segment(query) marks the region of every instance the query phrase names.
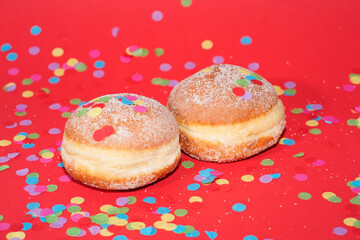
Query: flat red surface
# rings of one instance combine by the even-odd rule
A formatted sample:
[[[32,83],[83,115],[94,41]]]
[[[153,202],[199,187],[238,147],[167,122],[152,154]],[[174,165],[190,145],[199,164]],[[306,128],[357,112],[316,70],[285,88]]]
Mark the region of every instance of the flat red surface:
[[[8,42],[13,48],[8,51],[0,51],[0,81],[2,87],[12,82],[16,84],[16,91],[1,90],[0,121],[0,170],[0,239],[20,237],[27,239],[69,239],[72,233],[81,230],[84,239],[127,239],[115,236],[123,235],[130,239],[185,239],[191,235],[198,239],[215,239],[208,231],[217,233],[216,239],[360,239],[359,206],[349,201],[356,197],[359,189],[347,182],[357,180],[360,172],[359,144],[360,140],[360,128],[348,122],[359,117],[360,91],[357,78],[350,81],[349,74],[360,73],[360,1],[240,1],[194,0],[191,6],[185,8],[179,1],[27,1],[0,1],[0,46]],[[295,140],[295,145],[278,144],[269,150],[247,160],[229,164],[216,164],[197,161],[183,154],[181,160],[195,163],[194,167],[188,169],[181,165],[174,173],[159,182],[138,190],[122,192],[96,190],[73,180],[67,182],[61,181],[66,173],[60,165],[61,158],[58,150],[66,120],[60,110],[50,110],[57,103],[62,106],[61,110],[70,112],[78,106],[70,103],[72,99],[88,100],[105,94],[131,92],[151,97],[165,105],[172,87],[151,84],[155,77],[178,81],[212,64],[215,56],[224,57],[224,62],[252,68],[257,63],[260,67],[255,71],[273,84],[286,90],[285,83],[296,83],[294,96],[279,95],[286,107],[287,127],[282,138]],[[74,197],[82,197],[85,201],[78,206],[91,217],[101,212],[102,205],[119,206],[115,203],[118,197],[136,196],[137,202],[128,206],[128,226],[110,226],[73,221],[68,209],[57,214],[67,222],[53,229],[45,209],[39,216],[26,214],[32,206],[41,209],[51,208],[56,204],[67,206]],[[145,236],[138,230],[130,230],[136,221],[150,227],[163,216],[155,211],[160,207],[169,208],[172,215],[176,209],[186,209],[189,213],[183,217],[175,216],[173,224],[194,227],[195,231],[187,235],[159,229],[154,236]],[[188,191],[187,185],[198,182],[193,178],[208,167],[224,173],[221,177],[230,183],[221,186],[214,182],[195,191]],[[61,68],[71,57],[88,66],[83,72],[68,68],[57,84],[51,84],[48,79],[55,75],[49,68],[50,63],[58,63]],[[57,185],[57,190],[32,196],[26,190],[27,168],[29,173],[39,173],[37,186]],[[130,45],[148,49],[150,53],[145,57],[132,57],[128,64],[119,59]],[[45,149],[55,149],[54,157],[47,163],[28,160],[31,155],[41,158],[39,152]],[[105,61],[103,78],[94,77],[94,63],[99,60]],[[320,104],[323,109],[299,114],[291,113],[297,108],[305,109],[308,104]],[[20,132],[40,134],[38,138],[15,142]],[[42,79],[25,86],[22,80],[32,77],[35,73]],[[235,203],[245,204],[246,209],[240,213],[231,209]],[[204,40],[211,40],[214,46],[207,51],[200,46]],[[196,195],[203,199],[202,204],[190,204],[189,199]],[[153,21],[152,13],[159,10],[164,16],[160,21]],[[26,114],[16,114],[19,103],[27,105]],[[61,48],[65,51],[61,57],[53,57],[53,48]],[[262,176],[276,173],[272,182],[264,183]],[[239,41],[245,36],[251,36],[252,43],[246,46]],[[36,25],[41,28],[41,34],[33,35],[29,29]],[[312,195],[307,201],[297,195],[303,191]],[[136,72],[143,76],[142,81],[136,82],[131,78]],[[157,201],[152,204],[142,202],[145,197],[154,197]],[[164,48],[164,55],[156,57],[154,48]],[[172,66],[166,73],[159,68],[165,62]],[[184,67],[189,60],[197,66],[190,71]],[[88,54],[96,48],[101,54],[94,59]],[[29,49],[35,46],[41,50],[37,55],[30,54]],[[245,183],[243,175],[253,175],[254,181]],[[265,159],[270,159],[275,163],[268,167],[261,163]],[[17,60],[8,60],[10,52],[17,53]],[[322,132],[318,135],[308,132],[315,127]],[[94,235],[90,229],[108,229]],[[328,124],[329,115],[340,121]],[[117,36],[111,33],[116,26],[119,30]],[[35,94],[29,98],[24,91],[31,91]],[[305,153],[303,157],[293,158],[299,152]],[[24,120],[31,120],[31,124],[24,127]],[[61,130],[59,134],[49,134],[50,131]],[[112,234],[109,238],[102,235]]]

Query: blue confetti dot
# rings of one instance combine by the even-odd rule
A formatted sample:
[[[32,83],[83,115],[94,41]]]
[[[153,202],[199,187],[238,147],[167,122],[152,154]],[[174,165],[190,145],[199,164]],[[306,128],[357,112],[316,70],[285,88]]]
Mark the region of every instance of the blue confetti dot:
[[[216,177],[210,176],[212,177],[209,177],[201,181],[203,182],[200,183],[204,184],[207,184],[213,182]]]
[[[188,184],[187,189],[191,191],[195,191],[199,189],[200,188],[200,184],[196,183],[194,183],[189,185]]]
[[[94,67],[100,69],[98,68],[103,68],[105,66],[105,62],[101,60],[97,60],[94,64]]]
[[[116,218],[128,220],[129,217],[125,214],[119,214],[115,216],[118,217]]]
[[[200,235],[199,231],[195,230],[194,231],[190,233],[186,233],[186,236],[192,238],[198,237]]]
[[[40,207],[40,203],[36,202],[31,202],[27,204],[26,208],[30,210],[33,209],[39,208]]]
[[[50,79],[49,77],[49,81],[48,79],[49,83],[53,84],[57,84],[60,80],[60,78],[56,77],[51,77]]]
[[[147,197],[142,200],[147,203],[152,204],[156,202],[156,198],[152,197]]]
[[[58,165],[58,167],[64,168],[64,166],[63,162],[59,162]]]
[[[2,52],[6,52],[11,50],[12,48],[13,47],[9,44],[7,43],[3,43],[5,44],[2,44],[0,49],[1,49]]]
[[[35,25],[33,26],[32,26],[30,30],[31,34],[36,36],[40,34],[41,32],[41,28],[39,26]]]
[[[356,187],[360,187],[360,180],[356,180],[358,181],[353,181],[351,184]]]
[[[125,236],[123,235],[120,235],[116,236],[112,239],[115,240],[125,240],[129,239]]]
[[[250,81],[253,79],[255,79],[257,78],[251,75],[248,75],[244,77],[246,78],[246,79]]]
[[[34,185],[38,183],[39,181],[39,179],[35,177],[29,177],[26,179],[26,183],[30,185]]]
[[[32,224],[28,222],[23,222],[25,223],[21,223],[23,224],[23,228],[20,230],[24,231],[28,230],[32,228]]]
[[[54,212],[60,212],[65,210],[67,208],[63,205],[61,204],[57,204],[53,206],[52,209]]]
[[[243,240],[258,240],[258,238],[256,236],[252,235],[248,235],[244,237]]]
[[[21,132],[16,135],[20,135],[28,137],[28,133],[24,132]]]
[[[199,175],[206,177],[210,177],[213,176],[209,173],[212,171],[216,171],[213,169],[208,168],[208,169],[203,170],[199,171]]]
[[[241,212],[245,210],[246,208],[246,206],[245,205],[240,203],[237,203],[233,205],[232,208],[233,210],[237,212]]]
[[[24,143],[23,145],[22,143],[22,147],[25,149],[28,149],[36,147],[35,146],[35,144],[33,143]]]
[[[276,173],[274,174],[270,174],[270,176],[274,179],[276,179],[280,177],[282,175],[280,173]]]
[[[125,104],[126,105],[132,105],[133,103],[134,102],[129,100],[125,97],[123,97],[121,101],[121,103]]]
[[[160,207],[157,209],[157,213],[161,214],[170,213],[170,209],[165,207]]]
[[[157,229],[151,226],[147,227],[140,229],[140,233],[143,235],[150,236],[155,235],[157,233]]]
[[[291,139],[285,138],[287,139],[283,139],[283,144],[287,145],[291,146],[289,145],[294,145],[295,143],[295,141]]]
[[[110,224],[100,224],[100,225],[103,229],[107,229],[108,226],[110,226]]]
[[[17,53],[12,52],[10,53],[6,56],[6,57],[8,61],[15,61],[18,57]]]
[[[182,225],[177,225],[177,226],[173,231],[173,232],[178,233],[183,233],[186,229],[186,227]]]
[[[205,232],[210,239],[212,240],[216,238],[217,237],[217,233],[213,231],[205,231]]]
[[[252,41],[251,37],[247,36],[243,36],[245,37],[242,37],[240,42],[242,43],[240,44],[247,45],[248,45],[252,43]]]
[[[43,222],[47,222],[46,218],[44,217],[39,217],[40,221]]]

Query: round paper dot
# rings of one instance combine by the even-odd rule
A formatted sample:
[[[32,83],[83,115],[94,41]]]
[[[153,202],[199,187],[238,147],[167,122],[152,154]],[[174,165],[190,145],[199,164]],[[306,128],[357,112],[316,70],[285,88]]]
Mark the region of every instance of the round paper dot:
[[[103,68],[105,66],[105,62],[101,60],[97,60],[94,64],[94,67],[97,68]]]
[[[147,108],[143,106],[135,106],[134,109],[136,111],[142,113],[147,111]]]
[[[321,132],[321,130],[316,128],[313,128],[309,130],[309,134],[310,133],[314,135],[319,135]]]
[[[313,127],[314,127],[320,124],[318,123],[320,122],[313,120],[308,120],[308,122],[307,120],[305,124],[308,126]]]
[[[181,0],[181,5],[184,7],[188,7],[192,5],[192,0]]]
[[[213,46],[213,42],[210,40],[204,40],[201,44],[201,46],[203,49],[208,50],[212,48]]]
[[[0,49],[2,53],[3,52],[6,52],[11,50],[12,48],[13,47],[9,44],[7,43],[3,43],[5,44],[2,44]]]
[[[170,222],[174,220],[175,218],[175,216],[173,214],[167,213],[165,215],[164,213],[161,217],[161,220],[165,222]]]
[[[97,78],[102,78],[104,75],[105,74],[103,70],[96,70],[93,72],[93,76]]]
[[[29,90],[26,90],[28,91],[24,91],[22,94],[22,97],[27,98],[29,98],[33,96],[34,94],[35,93]]]
[[[292,89],[296,87],[296,83],[291,81],[287,81],[289,82],[285,82],[284,86],[289,89]]]
[[[324,192],[323,194],[322,192],[322,197],[326,199],[327,199],[331,196],[336,196],[335,193],[331,192]]]
[[[60,80],[60,78],[58,77],[51,77],[50,79],[49,77],[49,81],[48,79],[49,83],[53,84],[57,84]]]
[[[333,233],[336,235],[342,236],[343,235],[344,235],[348,232],[346,228],[341,227],[337,227],[333,229]]]
[[[160,70],[166,72],[170,70],[171,70],[171,65],[167,63],[162,63],[160,66]]]
[[[345,84],[343,87],[344,91],[349,92],[351,92],[355,90],[355,86],[351,84]]]
[[[189,161],[186,161],[182,162],[182,165],[183,167],[188,169],[194,167],[195,163],[194,165],[194,162]]]
[[[298,194],[298,197],[303,200],[307,200],[311,199],[312,195],[310,193],[304,192],[302,192]]]
[[[15,61],[18,57],[17,53],[12,52],[12,53],[7,54],[6,58],[7,58],[8,61]]]
[[[250,175],[243,175],[241,178],[242,181],[247,182],[252,182],[254,180],[254,176]]]
[[[339,203],[343,200],[339,197],[337,196],[329,196],[327,200],[330,202],[335,203]]]
[[[216,64],[220,64],[224,63],[224,58],[221,56],[217,56],[213,57],[213,63]]]
[[[162,20],[163,18],[163,13],[160,11],[154,11],[152,14],[152,19],[157,22]]]
[[[39,179],[35,177],[29,177],[26,179],[26,183],[30,185],[34,185],[38,183],[39,181]]]
[[[60,177],[59,176],[59,181],[62,182],[70,182],[71,180],[71,176],[69,175],[64,175]]]
[[[253,70],[251,71],[255,71],[259,69],[259,64],[255,62],[251,63],[248,64],[248,69]]]
[[[244,237],[243,240],[258,240],[258,238],[256,236],[252,235],[248,235]]]
[[[248,45],[252,43],[252,41],[251,37],[247,36],[243,36],[240,41],[242,43],[240,44],[247,45]]]
[[[156,198],[152,197],[147,197],[142,200],[147,203],[152,204],[156,202]]]
[[[81,231],[81,229],[76,227],[70,227],[72,228],[68,228],[66,232],[68,235],[74,237],[79,235]]]
[[[143,80],[143,76],[139,73],[134,73],[136,74],[132,75],[131,79],[135,82],[139,82]]]
[[[190,203],[197,202],[203,202],[203,199],[201,197],[197,196],[193,196],[191,197],[190,197],[189,201]]]
[[[92,58],[98,58],[100,55],[100,51],[96,49],[93,49],[95,50],[91,50],[89,53],[89,56]]]
[[[297,174],[293,177],[297,180],[300,181],[306,181],[308,178],[308,176],[304,174]]]
[[[344,222],[345,225],[350,226],[354,226],[354,222],[359,221],[355,218],[350,217],[346,218],[345,218],[343,222]]]
[[[40,29],[42,28],[36,25],[35,25],[31,27],[30,32],[32,35],[36,36],[40,34],[42,29]]]
[[[265,183],[270,183],[273,179],[271,175],[264,175],[259,178],[260,182]]]
[[[36,55],[40,53],[40,48],[36,46],[32,46],[34,47],[30,47],[28,51],[30,55]]]
[[[234,211],[239,212],[243,212],[246,208],[246,206],[245,205],[240,203],[237,203],[233,205],[232,208]]]
[[[191,191],[195,191],[199,189],[200,188],[200,184],[196,183],[192,183],[194,184],[189,184],[187,187],[187,189]]]
[[[18,74],[19,73],[19,69],[14,67],[12,69],[11,67],[8,71],[8,74],[12,76],[14,76]]]
[[[63,55],[64,54],[64,50],[62,48],[58,47],[56,49],[55,47],[52,51],[52,56],[57,57],[59,57]]]
[[[185,209],[178,209],[174,211],[175,216],[182,217],[187,215],[188,211]]]
[[[88,113],[89,116],[94,117],[95,117],[101,114],[102,110],[100,107],[94,107],[96,108],[92,108]]]
[[[272,166],[274,163],[274,161],[270,159],[265,159],[261,161],[261,164],[264,166]]]
[[[196,66],[197,65],[193,62],[190,61],[186,62],[184,66],[186,68],[184,69],[190,70],[194,69]]]
[[[217,179],[216,182],[219,186],[220,185],[229,184],[229,181],[226,179]]]
[[[358,84],[360,84],[360,75],[358,74],[350,74],[350,82],[357,85]]]
[[[54,70],[54,74],[55,76],[60,77],[64,75],[65,71],[65,69],[61,68],[57,68],[59,69]]]

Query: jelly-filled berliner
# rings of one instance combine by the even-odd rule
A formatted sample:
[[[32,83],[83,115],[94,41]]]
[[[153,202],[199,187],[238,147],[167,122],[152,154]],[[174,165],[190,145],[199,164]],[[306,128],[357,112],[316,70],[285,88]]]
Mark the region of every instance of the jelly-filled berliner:
[[[61,150],[62,157],[65,168],[72,177],[88,185],[103,189],[116,190],[134,189],[151,183],[165,176],[177,167],[181,154],[179,140],[179,132],[176,120],[166,107],[154,100],[147,97],[125,93],[103,96],[84,103],[74,111],[66,123]]]
[[[264,150],[275,144],[278,140],[285,127],[285,120],[284,107],[275,90],[271,84],[259,75],[247,69],[227,64],[220,64],[206,68],[185,79],[175,86],[170,94],[167,107],[174,115],[179,125],[181,147],[184,152],[193,157],[200,160],[218,162],[230,162],[247,158]]]

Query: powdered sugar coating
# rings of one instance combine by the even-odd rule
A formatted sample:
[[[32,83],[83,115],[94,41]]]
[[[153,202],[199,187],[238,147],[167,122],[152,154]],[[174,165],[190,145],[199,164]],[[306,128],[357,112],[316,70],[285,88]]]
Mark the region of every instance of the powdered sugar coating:
[[[221,64],[211,66],[198,72],[182,81],[174,88],[170,94],[168,104],[168,108],[174,115],[178,122],[208,124],[228,124],[246,121],[267,112],[277,103],[278,97],[275,90],[271,84],[263,78],[247,69],[228,64]],[[250,75],[255,76],[257,80],[263,84],[261,86],[250,81],[248,85],[244,86],[240,86],[235,82],[239,79],[243,79]],[[234,94],[233,89],[237,87],[241,87],[246,91],[250,92],[252,96],[248,101],[248,97],[241,97]]]
[[[85,107],[81,106],[74,111],[66,123],[64,134],[67,138],[75,142],[108,149],[145,149],[160,146],[165,143],[168,143],[179,135],[178,127],[174,116],[161,104],[155,100],[146,97],[128,93],[105,95],[111,97],[105,104],[100,114],[94,117],[89,115],[89,111],[80,117],[76,115]],[[139,112],[134,109],[134,105],[126,105],[116,98],[119,96],[135,96],[137,100],[142,101],[141,106],[147,107],[145,112]],[[115,132],[101,141],[95,141],[93,137],[94,132],[105,126],[112,126]]]

